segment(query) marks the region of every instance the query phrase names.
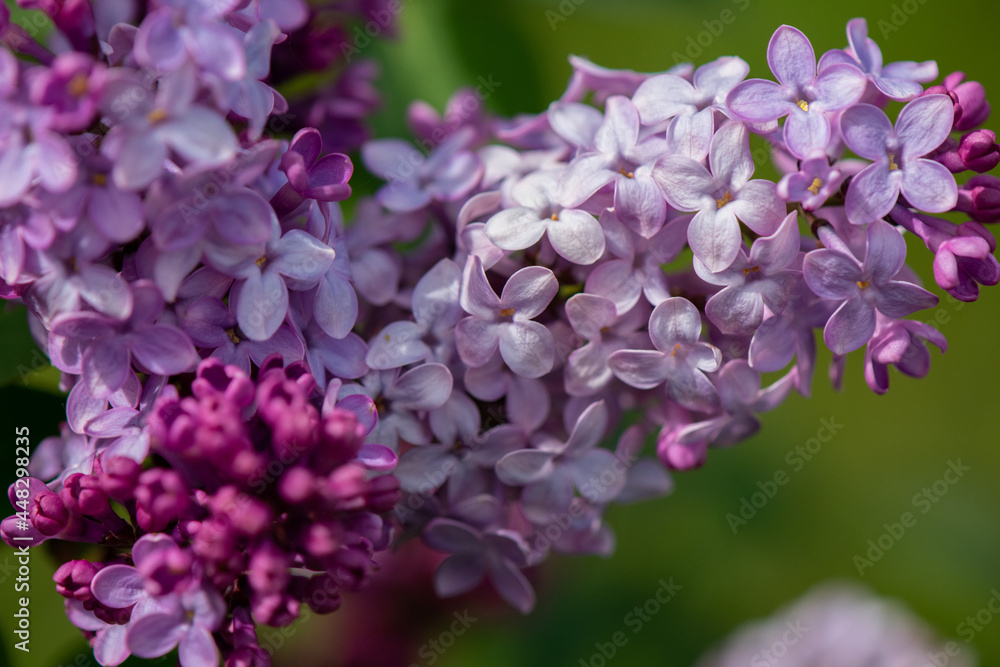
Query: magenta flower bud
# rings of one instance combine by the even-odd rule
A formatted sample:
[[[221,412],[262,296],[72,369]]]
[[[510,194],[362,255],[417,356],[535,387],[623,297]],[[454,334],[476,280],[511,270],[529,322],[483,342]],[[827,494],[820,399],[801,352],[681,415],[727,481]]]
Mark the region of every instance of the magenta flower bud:
[[[321,473],[325,473],[356,458],[366,434],[364,427],[353,413],[346,410],[335,409],[324,418],[317,448],[312,457],[312,469]]]
[[[190,551],[174,546],[151,551],[135,566],[144,578],[144,587],[149,594],[158,596],[187,590],[195,582],[192,573],[192,567],[194,563],[194,558]]]
[[[87,560],[73,560],[62,564],[53,575],[57,592],[64,597],[85,602],[93,598],[90,588],[90,583],[99,568]]]
[[[367,508],[370,512],[381,513],[390,511],[401,499],[400,482],[394,475],[384,475],[370,479],[368,490],[365,496]]]
[[[295,505],[304,503],[315,495],[317,482],[315,477],[308,469],[301,467],[295,467],[286,471],[278,482],[278,492],[287,503]]]
[[[982,173],[992,170],[1000,161],[1000,146],[996,145],[996,134],[992,130],[980,129],[965,134],[961,139],[957,153],[967,169]]]
[[[282,627],[290,624],[299,616],[300,602],[286,594],[280,593],[275,593],[264,596],[254,596],[251,602],[251,609],[253,616],[259,623],[276,627]]]
[[[130,502],[134,497],[136,487],[142,470],[140,464],[133,460],[125,457],[112,457],[101,461],[102,473],[99,477],[102,489],[108,497],[120,503]]]
[[[232,486],[227,486],[220,489],[208,502],[209,507],[217,519],[227,523],[244,535],[255,536],[270,527],[273,517],[270,508],[263,502],[243,492]]]
[[[1000,219],[1000,178],[992,175],[983,174],[972,178],[959,188],[959,196],[956,209],[968,214],[975,220],[981,222],[994,222]]]
[[[98,619],[110,625],[124,625],[130,621],[133,605],[128,606],[124,608],[110,608],[100,604],[96,604],[91,610]]]
[[[102,517],[113,513],[108,502],[108,497],[101,487],[100,480],[94,476],[75,473],[65,478],[63,487],[59,493],[60,498],[66,506],[72,512],[94,517]]]
[[[289,559],[286,553],[272,542],[266,541],[255,549],[249,560],[248,579],[255,596],[265,596],[279,593],[287,588],[289,580]]]
[[[187,511],[191,503],[188,490],[180,476],[174,471],[155,468],[141,473],[135,494],[136,500],[136,517],[141,528],[149,532],[162,532]]]
[[[326,614],[334,612],[340,607],[342,602],[339,592],[339,587],[335,580],[326,573],[308,578],[294,577],[292,588],[298,597],[303,601],[315,612],[319,614]]]
[[[365,503],[364,495],[368,492],[368,484],[366,472],[358,466],[349,464],[339,467],[329,475],[321,489],[321,494],[330,502],[334,509],[341,511],[354,510],[363,508]]]
[[[50,492],[42,492],[35,496],[34,503],[31,507],[29,514],[31,522],[38,531],[46,536],[54,536],[61,532],[68,526],[71,516],[70,512],[57,494]]]
[[[990,114],[990,106],[986,99],[985,90],[981,83],[973,81],[964,81],[965,75],[961,72],[955,72],[944,78],[944,86],[955,93],[958,97],[958,103],[962,109],[961,118],[956,120],[954,129],[961,131],[972,129],[984,122]]]

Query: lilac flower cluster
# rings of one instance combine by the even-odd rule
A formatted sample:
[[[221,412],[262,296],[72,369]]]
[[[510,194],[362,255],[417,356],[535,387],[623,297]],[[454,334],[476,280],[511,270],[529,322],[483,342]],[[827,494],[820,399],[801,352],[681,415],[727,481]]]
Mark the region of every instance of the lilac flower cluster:
[[[374,553],[410,536],[445,555],[433,579],[440,597],[468,593],[488,577],[503,598],[524,613],[535,603],[525,570],[553,553],[610,554],[615,536],[603,519],[607,506],[669,494],[670,472],[701,466],[709,448],[733,446],[759,430],[758,415],[779,405],[793,389],[808,396],[816,363],[816,330],[834,354],[834,378],[843,372],[847,353],[864,347],[865,378],[875,392],[887,391],[889,365],[918,378],[930,369],[926,340],[944,350],[941,333],[909,316],[938,302],[905,264],[905,230],[926,242],[937,285],[960,300],[976,300],[979,286],[1000,283],[994,238],[983,224],[1000,219],[1000,180],[985,173],[1000,161],[994,133],[978,128],[990,111],[981,86],[956,72],[937,87],[934,62],[884,64],[862,18],[848,23],[848,46],[817,57],[803,33],[784,25],[772,36],[767,59],[776,80],[746,79],[750,67],[736,56],[650,75],[602,68],[577,58],[567,92],[542,114],[501,120],[484,113],[438,115],[418,104],[408,118],[426,152],[398,138],[366,141],[360,159],[386,183],[371,197],[357,200],[346,222],[338,203],[351,195],[352,161],[341,153],[364,139],[363,119],[374,103],[370,67],[354,62],[338,82],[299,109],[309,122],[285,142],[265,137],[268,121],[290,107],[271,85],[293,77],[292,61],[334,68],[327,12],[298,2],[159,0],[139,19],[132,3],[73,4],[91,23],[57,13],[54,53],[28,39],[12,40],[22,58],[0,49],[0,101],[6,108],[0,159],[0,296],[27,304],[33,329],[68,390],[66,427],[36,449],[27,498],[9,491],[18,516],[4,520],[0,533],[101,544],[103,561],[69,561],[55,576],[71,620],[89,635],[102,666],[178,650],[183,666],[270,664],[253,635],[255,624],[290,624],[304,602],[318,612],[336,609],[340,590],[362,586],[375,570]],[[757,177],[750,136],[759,134],[782,177],[776,182]],[[970,219],[960,225],[932,215],[951,211]],[[885,112],[892,100],[904,103],[893,124]],[[348,8],[362,16],[380,3],[360,2]],[[979,173],[959,187],[954,173]]]

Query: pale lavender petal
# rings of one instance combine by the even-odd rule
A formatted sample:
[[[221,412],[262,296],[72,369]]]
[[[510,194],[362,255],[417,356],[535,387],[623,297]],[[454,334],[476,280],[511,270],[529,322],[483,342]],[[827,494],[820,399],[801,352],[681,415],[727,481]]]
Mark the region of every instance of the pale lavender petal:
[[[662,384],[667,377],[668,371],[665,362],[664,352],[648,350],[619,350],[611,355],[608,360],[608,365],[618,378],[631,386],[641,389],[651,389]]]
[[[277,256],[270,261],[270,268],[280,274],[304,283],[315,283],[327,272],[333,262],[334,250],[304,230],[293,229],[284,234],[277,245]]]
[[[93,578],[91,582],[91,590],[94,596],[100,603],[112,608],[124,608],[134,604],[147,595],[144,586],[144,579],[134,567],[123,565],[110,565],[101,569]]]
[[[496,464],[497,477],[505,484],[513,486],[521,486],[539,481],[550,476],[555,468],[553,461],[556,453],[532,449],[523,449],[505,455]]]
[[[288,293],[285,283],[277,272],[265,270],[264,272],[253,271],[244,282],[240,290],[236,313],[240,328],[246,336],[252,340],[264,341],[271,337],[284,320],[288,310]]]
[[[702,327],[702,320],[697,308],[687,299],[680,297],[672,297],[659,304],[652,312],[649,319],[649,334],[654,347],[663,352],[670,353],[676,343],[693,343],[698,340]]]
[[[897,200],[900,188],[901,178],[894,178],[886,162],[877,162],[870,165],[854,176],[848,189],[845,205],[849,220],[855,224],[862,224],[874,221],[888,214]]]
[[[730,286],[713,295],[705,305],[706,314],[724,333],[740,335],[751,335],[760,325],[763,319],[763,300],[759,294],[742,286]]]
[[[110,626],[98,620],[101,625],[100,631],[94,639],[93,649],[95,658],[99,664],[105,667],[115,667],[125,661],[131,655],[126,642],[128,625],[120,625]]]
[[[592,340],[601,336],[601,330],[611,325],[617,317],[615,305],[609,299],[591,294],[577,294],[568,299],[565,306],[567,318],[575,332],[585,340]]]
[[[633,178],[621,178],[617,180],[614,196],[614,206],[615,214],[624,225],[644,238],[650,238],[660,230],[666,218],[667,207],[663,196],[646,168],[641,167],[635,171]]]
[[[437,518],[428,523],[423,532],[423,539],[429,548],[446,553],[474,553],[482,551],[483,547],[480,536],[470,527],[463,523],[448,518]]]
[[[441,260],[424,275],[417,283],[413,293],[412,310],[416,321],[427,328],[435,324],[453,324],[463,315],[459,302],[462,274],[461,270],[455,262],[447,258]]]
[[[357,292],[372,305],[381,306],[386,305],[394,299],[397,293],[401,274],[401,267],[393,254],[381,248],[370,248],[351,261],[351,272]]]
[[[416,367],[402,374],[397,380],[390,390],[386,390],[386,397],[393,401],[393,405],[408,410],[426,410],[441,407],[451,394],[453,383],[452,375],[446,366],[436,363],[428,363]]]
[[[754,165],[749,146],[749,134],[745,124],[733,121],[717,130],[712,140],[709,162],[712,174],[717,179],[738,188],[748,181],[754,170]]]
[[[892,125],[884,112],[877,107],[867,104],[858,104],[845,111],[841,117],[841,129],[844,140],[848,147],[859,156],[872,160],[884,160],[886,156],[886,144],[893,131]]]
[[[935,295],[920,287],[911,283],[900,281],[891,281],[886,284],[878,286],[874,301],[875,308],[888,317],[901,318],[920,310],[937,306],[938,299]]]
[[[124,383],[130,368],[128,348],[118,336],[105,336],[96,340],[89,345],[83,355],[82,362],[83,381],[86,382],[89,394],[97,398],[106,398]]]
[[[144,658],[156,658],[167,654],[175,647],[184,635],[186,630],[183,618],[173,614],[153,613],[139,619],[131,624],[127,632],[127,640],[128,646],[134,655]]]
[[[760,79],[751,79],[736,85],[727,97],[726,103],[730,110],[742,120],[753,123],[767,123],[789,114],[796,108],[796,104],[786,97],[780,85],[774,82]]]
[[[507,410],[509,421],[529,432],[539,429],[548,417],[551,403],[549,392],[542,380],[520,376],[515,376],[512,381],[510,389],[507,393],[505,406]]]
[[[958,192],[955,178],[945,166],[936,161],[921,159],[917,159],[908,163],[903,171],[902,181],[900,185],[902,192],[912,206],[928,212],[940,213],[951,210],[957,204]]]
[[[167,325],[153,325],[131,335],[129,341],[129,346],[136,361],[148,371],[158,375],[175,375],[189,370],[193,370],[199,358],[188,336],[178,328]]]
[[[529,520],[542,525],[552,523],[558,516],[567,514],[573,499],[573,489],[572,480],[567,469],[559,466],[554,473],[539,481],[526,485],[521,496],[521,501],[525,514]]]
[[[502,327],[499,338],[499,347],[502,358],[513,373],[524,377],[533,378],[540,377],[550,371],[554,363],[555,354],[554,339],[551,332],[542,324],[532,321],[515,321]]]
[[[906,252],[906,244],[900,232],[894,227],[883,220],[877,220],[869,225],[866,236],[867,241],[864,265],[873,282],[879,285],[890,280],[897,274],[904,264]]]
[[[501,597],[521,613],[527,615],[535,605],[535,596],[531,584],[522,572],[504,560],[493,565],[490,570],[490,577]]]
[[[132,294],[125,279],[109,267],[97,264],[88,264],[81,267],[76,277],[75,282],[79,289],[80,296],[96,310],[117,319],[126,319],[132,312]]]
[[[162,141],[151,133],[135,133],[128,136],[122,144],[114,166],[112,172],[114,183],[117,187],[127,190],[137,190],[143,188],[157,178],[163,168],[163,163],[167,156],[167,151]]]
[[[804,87],[812,82],[816,73],[816,59],[814,51],[808,39],[799,29],[786,25],[782,25],[775,31],[769,42],[767,52],[767,59],[769,67],[781,84],[789,86]]]
[[[830,140],[831,130],[829,121],[819,109],[807,112],[799,110],[794,111],[788,118],[784,127],[784,137],[789,150],[801,158],[808,158],[814,153],[825,149]]]
[[[857,283],[862,279],[861,268],[856,261],[839,252],[827,249],[819,249],[806,254],[803,263],[803,274],[808,286],[816,295],[826,299],[846,299],[857,293],[858,287]]]
[[[666,131],[666,138],[669,153],[684,156],[700,162],[709,154],[714,129],[714,121],[715,109],[710,107],[694,113],[675,116],[669,124]]]
[[[87,213],[96,228],[110,240],[117,243],[124,243],[133,239],[141,232],[144,224],[141,200],[135,193],[122,191],[112,187],[95,187],[90,189]]]
[[[461,554],[448,557],[439,565],[434,577],[434,588],[437,595],[443,598],[456,596],[468,592],[477,586],[483,579],[486,573],[485,562],[480,554]]]
[[[563,139],[572,145],[581,148],[593,149],[594,137],[603,120],[603,116],[598,110],[591,106],[578,103],[553,102],[546,113],[551,129]]]
[[[800,240],[797,214],[793,211],[787,215],[778,229],[771,235],[757,239],[752,245],[748,263],[752,266],[760,266],[765,273],[770,273],[778,271],[790,266],[798,255]]]
[[[548,223],[548,238],[553,247],[559,255],[576,264],[587,265],[594,263],[603,255],[605,248],[605,239],[603,229],[597,219],[590,214],[576,209],[565,209],[558,214],[559,219]],[[662,206],[663,200],[658,191],[653,191]]]
[[[537,211],[524,207],[516,207],[501,211],[490,218],[486,224],[485,231],[490,240],[499,248],[510,251],[519,250],[530,247],[539,241],[545,233],[547,224],[539,218]]]
[[[817,77],[811,88],[816,100],[809,106],[815,106],[817,110],[828,111],[838,111],[844,109],[857,102],[864,93],[867,83],[865,75],[855,66],[851,64],[835,64],[824,69]]]
[[[464,270],[460,301],[462,308],[467,312],[485,320],[492,320],[499,316],[500,307],[500,300],[489,283],[481,260],[476,256],[470,256],[467,260]]]
[[[688,243],[695,254],[712,272],[719,272],[729,267],[738,255],[742,242],[739,224],[735,212],[731,210],[731,206],[725,206],[720,209],[714,209],[710,206],[699,211],[692,220],[688,228]]]
[[[530,266],[519,270],[510,277],[504,286],[499,302],[500,310],[515,309],[513,314],[515,321],[532,319],[542,313],[557,293],[559,288],[558,280],[549,268],[538,266]]]
[[[836,354],[844,354],[860,348],[869,340],[875,331],[876,321],[876,312],[874,306],[860,298],[852,298],[844,302],[830,318],[824,328],[824,340],[828,347]]]
[[[236,154],[239,144],[229,124],[217,113],[207,108],[193,106],[181,117],[166,121],[155,129],[155,134],[184,158],[202,167],[221,165],[233,158]]]
[[[431,445],[420,447],[414,447],[405,452],[401,457],[393,473],[398,479],[403,490],[412,493],[429,494],[441,486],[447,478],[447,471],[457,467],[457,459],[448,448]]]
[[[432,352],[428,345],[422,341],[423,331],[416,323],[407,321],[400,321],[389,324],[370,340],[366,363],[371,368],[381,370],[397,368],[424,360],[431,356]]]
[[[457,350],[462,361],[471,367],[479,367],[488,363],[498,347],[502,325],[498,323],[486,321],[477,317],[469,317],[457,322],[455,333],[455,341]]]
[[[787,320],[779,317],[772,317],[761,324],[750,343],[749,356],[751,366],[756,370],[763,372],[771,372],[780,370],[788,365],[795,354],[796,333]]]
[[[608,423],[608,411],[606,401],[600,400],[589,405],[579,417],[573,427],[565,446],[565,451],[580,453],[597,445],[603,437]]]
[[[613,453],[605,449],[596,448],[588,451],[573,461],[569,466],[571,476],[576,487],[581,490],[581,495],[591,503],[605,504],[617,497],[624,487],[627,479],[626,473],[619,467],[620,472],[615,472],[615,468],[622,464]],[[612,481],[608,484],[609,473]]]
[[[603,262],[594,269],[587,278],[585,285],[586,292],[611,300],[614,304],[618,313],[625,313],[632,309],[638,301],[642,293],[642,286],[634,275],[634,269],[630,262],[623,260],[612,260]]]
[[[673,74],[663,74],[648,78],[639,87],[634,94],[632,99],[643,123],[647,125],[655,125],[680,114],[691,111],[694,106],[699,102],[698,95],[691,83],[684,79]]]
[[[715,189],[714,178],[702,164],[683,156],[666,156],[658,159],[652,170],[652,178],[670,205],[681,211],[697,211],[714,203],[709,192]]]
[[[639,116],[634,105],[630,99],[618,94],[607,99],[605,106],[605,119],[595,135],[595,147],[604,154],[611,155],[623,155],[632,149],[637,142],[639,131]]]
[[[954,106],[950,96],[934,94],[920,97],[907,104],[899,114],[896,124],[896,135],[902,146],[903,161],[908,163],[911,159],[923,156],[938,148],[949,136],[954,118]]]
[[[220,655],[218,647],[209,629],[195,626],[189,629],[180,639],[178,656],[181,664],[185,667],[217,667],[220,660]]]
[[[576,158],[569,165],[564,173],[561,183],[559,202],[564,206],[572,208],[583,203],[603,187],[614,180],[616,172],[609,169],[609,160],[606,156],[599,154],[587,154]]]

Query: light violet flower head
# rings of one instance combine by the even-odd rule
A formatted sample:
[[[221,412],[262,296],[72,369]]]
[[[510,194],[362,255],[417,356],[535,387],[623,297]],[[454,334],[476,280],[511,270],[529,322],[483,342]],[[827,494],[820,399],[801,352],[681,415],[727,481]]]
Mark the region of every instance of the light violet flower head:
[[[747,129],[742,123],[729,123],[715,132],[709,154],[710,171],[700,163],[684,156],[670,155],[660,158],[653,167],[653,178],[670,205],[681,211],[697,212],[688,228],[688,241],[696,256],[712,271],[720,271],[730,266],[736,258],[741,244],[740,221],[759,234],[772,234],[785,216],[785,207],[776,194],[774,183],[764,180],[749,180],[754,170]]]
[[[900,113],[894,128],[883,111],[872,105],[860,104],[844,112],[840,121],[845,144],[855,153],[874,162],[854,176],[848,189],[846,204],[848,219],[855,224],[863,224],[881,218],[890,212],[901,192],[912,206],[930,212],[942,212],[952,209],[957,201],[957,187],[954,177],[943,165],[923,157],[941,145],[949,135],[952,125],[952,103],[945,95],[929,95],[912,100]]]
[[[756,79],[750,79],[736,86],[727,96],[727,105],[732,113],[749,123],[770,123],[788,115],[784,128],[784,138],[789,151],[801,158],[807,158],[826,149],[831,137],[831,125],[826,113],[845,109],[858,101],[865,91],[866,77],[854,64],[842,63],[833,64],[817,73],[815,52],[807,37],[797,29],[783,24],[772,36],[767,49],[768,63],[778,82]]]

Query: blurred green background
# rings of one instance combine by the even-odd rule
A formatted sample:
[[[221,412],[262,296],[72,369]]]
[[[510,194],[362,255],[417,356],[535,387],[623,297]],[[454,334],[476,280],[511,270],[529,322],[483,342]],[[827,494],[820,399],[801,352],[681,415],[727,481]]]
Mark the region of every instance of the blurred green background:
[[[536,576],[539,603],[530,617],[490,610],[433,663],[444,667],[510,665],[585,665],[616,632],[625,631],[629,643],[617,650],[616,664],[686,666],[742,622],[767,615],[821,581],[836,578],[860,581],[879,593],[900,599],[944,637],[957,638],[956,626],[985,606],[1000,579],[1000,456],[997,426],[1000,368],[1000,289],[987,289],[978,303],[960,304],[943,298],[936,315],[950,346],[946,355],[935,354],[929,377],[918,381],[893,373],[889,395],[877,397],[864,385],[861,353],[851,354],[843,393],[832,392],[824,376],[829,354],[822,355],[811,400],[796,396],[764,417],[761,434],[732,450],[712,452],[706,468],[675,476],[676,492],[660,501],[612,509],[607,516],[619,539],[612,559],[555,557]],[[652,0],[403,0],[397,41],[370,45],[364,52],[383,62],[382,88],[387,103],[375,122],[381,136],[406,135],[403,116],[407,103],[422,98],[440,109],[454,89],[488,76],[501,84],[485,103],[497,113],[538,112],[562,93],[570,74],[567,54],[583,55],[602,65],[654,72],[669,68],[727,8],[736,18],[690,54],[697,65],[722,55],[739,55],[751,64],[751,76],[769,77],[764,54],[771,32],[785,22],[807,33],[818,53],[846,45],[844,26],[851,17],[864,16],[887,61],[936,59],[942,75],[958,69],[984,84],[994,99],[1000,92],[994,3],[957,0],[857,1],[826,3],[751,0],[699,2]],[[64,617],[49,578],[53,566],[41,551],[32,557],[32,654],[13,651],[14,555],[5,547],[0,553],[0,647],[0,665],[54,667],[71,664],[85,645]],[[25,333],[21,311],[0,317],[2,432],[24,425],[32,427],[33,444],[53,430],[63,406],[50,372],[18,374],[38,359]],[[275,656],[276,665],[335,665],[351,603],[334,616],[303,623]],[[862,578],[853,560],[909,510],[918,520]],[[735,535],[726,518],[780,470],[791,479]],[[656,594],[660,579],[671,579],[683,589],[635,634],[623,617]],[[952,460],[971,468],[925,515],[913,506],[913,496],[940,479]],[[453,611],[480,610],[476,602],[459,598],[413,618],[431,640],[448,629]],[[818,433],[823,418],[844,425],[800,471],[785,456]],[[1000,664],[999,618],[979,631],[970,645],[984,666]],[[930,254],[919,244],[910,243],[910,263],[931,285]],[[13,457],[13,434],[0,468],[8,480]],[[432,664],[413,655],[413,664]]]

